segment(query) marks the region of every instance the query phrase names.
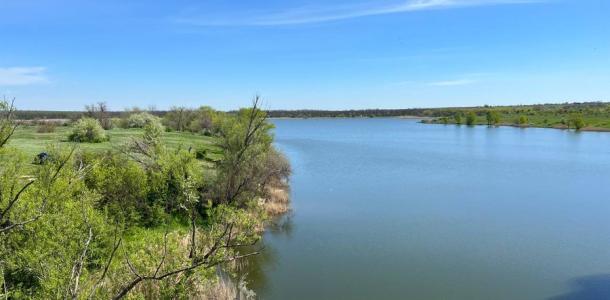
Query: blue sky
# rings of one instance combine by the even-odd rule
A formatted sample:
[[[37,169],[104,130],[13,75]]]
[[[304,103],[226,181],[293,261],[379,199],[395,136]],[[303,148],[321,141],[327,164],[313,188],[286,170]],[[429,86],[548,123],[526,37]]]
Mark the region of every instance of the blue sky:
[[[0,95],[15,97],[21,109],[82,109],[85,104],[106,100],[112,109],[121,110],[131,106],[167,108],[173,105],[197,106],[208,105],[225,110],[248,105],[253,95],[261,93],[269,109],[323,109],[396,108],[539,103],[573,101],[610,101],[610,1],[604,0],[313,0],[270,0],[262,1],[222,0],[198,1],[100,1],[0,0]]]

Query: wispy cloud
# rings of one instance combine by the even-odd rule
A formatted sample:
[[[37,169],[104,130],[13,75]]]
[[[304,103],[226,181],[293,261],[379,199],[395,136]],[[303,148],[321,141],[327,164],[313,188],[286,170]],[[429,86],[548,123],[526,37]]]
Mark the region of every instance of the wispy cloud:
[[[363,3],[356,5],[347,5],[337,6],[297,8],[284,11],[260,13],[255,16],[241,17],[236,17],[226,16],[219,19],[215,19],[209,16],[195,16],[174,18],[174,21],[180,23],[201,26],[269,26],[290,25],[327,22],[348,19],[379,15],[405,13],[426,10],[481,6],[536,3],[548,1],[549,0],[416,0],[404,1],[396,3],[387,3],[380,5],[380,1],[373,3]]]
[[[434,86],[460,86],[473,84],[477,82],[476,80],[470,79],[459,79],[455,80],[439,81],[430,83],[427,85]]]
[[[48,82],[48,80],[45,74],[47,68],[41,67],[0,67],[0,86],[15,86],[36,84]]]

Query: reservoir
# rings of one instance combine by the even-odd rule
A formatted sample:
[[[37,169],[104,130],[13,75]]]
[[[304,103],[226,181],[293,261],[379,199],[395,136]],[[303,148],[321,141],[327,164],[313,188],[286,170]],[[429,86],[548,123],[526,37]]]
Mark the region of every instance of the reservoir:
[[[373,119],[274,119],[276,146],[286,154],[292,164],[291,193],[293,212],[264,235],[264,254],[254,258],[247,281],[262,299],[583,299],[610,298],[610,133],[578,132],[551,129],[441,125],[424,125],[415,120],[392,118]]]

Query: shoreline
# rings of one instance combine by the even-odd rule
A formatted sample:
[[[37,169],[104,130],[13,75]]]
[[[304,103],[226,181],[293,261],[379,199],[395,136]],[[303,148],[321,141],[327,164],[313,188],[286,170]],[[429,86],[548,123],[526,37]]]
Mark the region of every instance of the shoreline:
[[[493,125],[481,124],[467,125],[465,124],[447,123],[448,124],[429,122],[423,122],[419,122],[426,125],[443,125],[464,126],[468,127],[473,126],[500,127],[510,127],[526,129],[528,128],[549,129],[561,130],[579,132],[593,132],[610,133],[610,128],[590,127],[584,127],[579,130],[573,128],[563,127],[545,127],[541,126],[529,125],[524,126],[512,124],[501,124]]]

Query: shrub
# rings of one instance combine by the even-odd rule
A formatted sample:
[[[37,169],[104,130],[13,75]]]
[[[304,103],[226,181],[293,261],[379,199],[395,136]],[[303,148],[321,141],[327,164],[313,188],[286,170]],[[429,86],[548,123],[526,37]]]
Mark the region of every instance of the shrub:
[[[126,126],[129,128],[144,128],[145,125],[150,122],[155,122],[160,123],[160,119],[157,117],[146,112],[139,112],[141,113],[136,113],[132,114],[127,118],[127,122]]]
[[[527,117],[528,116],[522,115],[518,118],[517,123],[517,125],[521,126],[525,126],[527,125],[529,121]]]
[[[97,120],[90,118],[82,118],[77,122],[68,138],[70,141],[79,142],[98,143],[103,142],[108,140],[108,136]]]

